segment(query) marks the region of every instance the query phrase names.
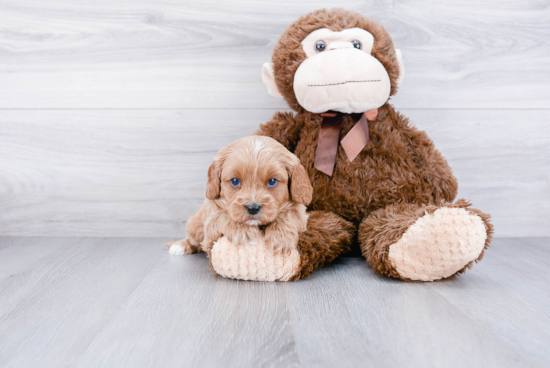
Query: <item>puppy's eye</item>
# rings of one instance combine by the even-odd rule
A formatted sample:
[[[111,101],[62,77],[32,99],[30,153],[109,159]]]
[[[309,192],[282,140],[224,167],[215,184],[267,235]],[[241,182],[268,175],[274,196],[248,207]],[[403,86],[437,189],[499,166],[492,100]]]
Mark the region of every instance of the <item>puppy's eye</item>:
[[[353,47],[357,49],[361,49],[361,45],[362,46],[360,42],[361,41],[355,40],[354,40],[350,43],[352,43]]]
[[[325,50],[326,46],[326,44],[325,42],[320,40],[321,41],[317,41],[315,48],[317,52],[321,52]]]
[[[268,188],[272,188],[276,186],[278,184],[278,180],[274,178],[272,178],[268,180],[267,185]]]
[[[239,188],[241,185],[241,184],[239,179],[235,177],[236,178],[234,178],[230,180],[230,184],[235,188]]]

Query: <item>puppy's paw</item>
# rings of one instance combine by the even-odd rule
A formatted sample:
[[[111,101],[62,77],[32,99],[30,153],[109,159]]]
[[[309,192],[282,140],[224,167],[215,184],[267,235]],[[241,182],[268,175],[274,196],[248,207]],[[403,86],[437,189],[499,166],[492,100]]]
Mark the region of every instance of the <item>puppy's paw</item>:
[[[261,233],[257,227],[252,226],[240,229],[236,229],[224,235],[229,241],[235,245],[241,245],[250,243],[257,239],[261,236]]]
[[[172,255],[178,255],[178,256],[195,253],[197,251],[195,247],[194,247],[189,243],[188,239],[184,239],[182,240],[168,243],[164,244],[165,246],[169,247],[169,254]]]
[[[296,249],[296,247],[288,246],[276,246],[271,248],[274,254],[277,255],[286,256],[293,252],[292,251]]]
[[[286,254],[297,248],[298,237],[290,236],[283,236],[279,235],[279,236],[272,234],[266,232],[265,240],[266,246],[272,250],[276,254]]]
[[[236,232],[228,233],[225,236],[229,242],[233,243],[234,244],[242,244],[246,240],[246,236],[245,234],[241,232],[235,231]]]

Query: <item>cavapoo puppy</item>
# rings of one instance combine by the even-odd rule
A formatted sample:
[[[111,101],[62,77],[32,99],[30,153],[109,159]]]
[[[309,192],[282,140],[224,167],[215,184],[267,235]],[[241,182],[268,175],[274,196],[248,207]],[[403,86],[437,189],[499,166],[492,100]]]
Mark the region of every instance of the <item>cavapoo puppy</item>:
[[[188,237],[182,240],[166,244],[170,249],[170,254],[177,255],[189,254],[201,251],[210,253],[215,242],[224,237],[235,246],[265,246],[276,254],[295,251],[298,243],[299,233],[306,230],[307,220],[306,207],[312,199],[312,188],[307,173],[297,157],[272,138],[260,136],[250,136],[238,140],[219,151],[209,169],[205,202],[197,213],[188,220],[186,228]]]

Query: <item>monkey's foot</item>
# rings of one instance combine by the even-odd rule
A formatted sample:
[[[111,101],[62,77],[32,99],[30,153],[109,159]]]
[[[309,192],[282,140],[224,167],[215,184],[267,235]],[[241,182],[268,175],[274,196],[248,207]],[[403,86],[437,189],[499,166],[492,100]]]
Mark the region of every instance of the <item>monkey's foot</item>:
[[[480,260],[490,243],[493,231],[489,215],[470,207],[470,203],[462,199],[453,203],[441,204],[440,206],[411,203],[398,203],[372,212],[360,225],[358,238],[364,255],[374,271],[379,274],[408,281],[433,281],[451,278],[466,271],[476,261]]]
[[[401,278],[418,281],[431,281],[448,278],[472,266],[473,261],[479,259],[485,247],[488,235],[484,220],[479,216],[465,208],[451,207],[442,207],[417,219],[403,234],[398,241],[390,245],[388,259]]]
[[[210,256],[212,266],[216,273],[224,277],[243,280],[262,281],[290,281],[297,275],[301,268],[300,253],[295,249],[284,252],[275,252],[271,248],[266,246],[262,239],[255,243],[236,245],[230,242],[226,237],[222,237],[213,245]]]

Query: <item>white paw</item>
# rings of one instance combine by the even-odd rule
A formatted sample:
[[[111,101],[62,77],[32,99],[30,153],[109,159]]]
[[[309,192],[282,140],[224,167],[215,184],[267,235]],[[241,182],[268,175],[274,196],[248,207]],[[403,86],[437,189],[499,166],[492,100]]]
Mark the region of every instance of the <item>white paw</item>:
[[[169,247],[169,254],[172,255],[176,255],[178,256],[190,254],[197,252],[198,250],[190,244],[189,240],[187,238],[182,240],[167,243],[163,244],[168,247]]]
[[[176,242],[171,245],[169,249],[169,254],[171,255],[175,255],[180,256],[186,254],[184,246],[179,242]]]

